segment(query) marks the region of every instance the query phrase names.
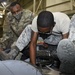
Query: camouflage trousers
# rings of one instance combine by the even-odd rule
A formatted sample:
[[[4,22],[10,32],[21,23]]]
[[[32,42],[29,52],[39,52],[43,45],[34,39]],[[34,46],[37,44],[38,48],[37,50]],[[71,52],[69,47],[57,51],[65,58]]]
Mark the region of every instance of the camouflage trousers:
[[[61,61],[60,70],[61,72],[66,73],[73,73],[74,75],[75,71],[75,44],[68,39],[64,39],[60,41],[57,48],[57,55],[60,61]]]
[[[30,25],[26,26],[26,27],[21,34],[18,39],[16,43],[17,48],[21,51],[29,44],[31,37],[31,25]]]
[[[75,66],[74,68],[75,64],[75,44],[72,42],[68,40],[70,39],[64,39],[60,41],[56,50],[54,51],[56,52],[52,52],[56,54],[61,62],[60,69],[60,71],[64,72],[73,73],[74,73]],[[31,26],[30,25],[26,27],[18,39],[16,43],[16,45],[19,49],[21,52],[22,50],[25,46],[28,46],[26,45],[30,42],[31,34]],[[49,40],[49,39],[48,38],[48,40]]]
[[[3,60],[16,59],[20,59],[22,55],[23,54],[19,51],[22,51],[24,48],[25,47],[29,44],[31,36],[31,25],[28,25],[23,31],[17,41],[18,42],[14,42],[11,37],[9,40],[9,38],[4,40],[3,38],[4,41],[1,42],[0,47],[1,48],[5,49],[4,50],[0,52],[0,59]],[[10,52],[5,52],[8,51]],[[17,57],[16,58],[16,56],[17,56]]]
[[[52,53],[54,54],[55,53],[58,57],[61,62],[60,69],[60,71],[64,72],[73,73],[74,73],[75,66],[74,68],[75,64],[75,44],[68,39],[64,39],[60,41],[56,50],[54,50],[56,51]],[[18,39],[16,43],[16,45],[19,49],[21,52],[23,50],[25,46],[28,46],[26,45],[30,42],[31,34],[31,25],[28,25],[24,30]],[[48,40],[49,40],[49,39],[48,38]]]

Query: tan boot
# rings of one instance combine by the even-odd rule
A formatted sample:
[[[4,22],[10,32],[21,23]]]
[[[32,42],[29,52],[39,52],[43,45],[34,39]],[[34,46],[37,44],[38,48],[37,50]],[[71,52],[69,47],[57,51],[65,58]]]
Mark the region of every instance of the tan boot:
[[[0,51],[0,60],[8,60],[9,58],[8,54],[6,53],[4,52],[6,51]]]
[[[12,50],[8,53],[7,53],[4,51],[0,51],[0,59],[3,60],[11,60],[15,59],[19,52],[18,50],[14,49]]]
[[[8,54],[10,59],[15,59],[19,53],[19,51],[15,49],[11,50]]]
[[[16,60],[20,60],[23,54],[20,52],[19,52],[15,59]]]

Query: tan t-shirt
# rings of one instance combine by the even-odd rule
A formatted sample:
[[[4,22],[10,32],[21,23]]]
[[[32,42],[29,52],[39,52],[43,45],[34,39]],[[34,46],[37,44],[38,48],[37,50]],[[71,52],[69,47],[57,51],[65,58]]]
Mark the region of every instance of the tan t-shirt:
[[[53,29],[54,32],[61,32],[63,34],[67,33],[69,30],[70,21],[69,17],[65,14],[60,12],[57,12],[53,13],[55,23],[56,23]],[[34,32],[38,32],[37,25],[37,16],[33,19],[31,28]]]

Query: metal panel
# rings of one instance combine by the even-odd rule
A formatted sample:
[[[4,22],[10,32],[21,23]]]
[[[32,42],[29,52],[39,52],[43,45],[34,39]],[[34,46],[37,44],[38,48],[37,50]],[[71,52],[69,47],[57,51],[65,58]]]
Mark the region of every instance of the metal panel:
[[[64,11],[71,10],[71,6],[70,2],[67,3],[58,5],[51,7],[50,7],[45,10],[53,11],[51,12],[60,11]]]
[[[46,0],[46,6],[49,6],[62,3],[64,2],[71,1],[69,0]]]

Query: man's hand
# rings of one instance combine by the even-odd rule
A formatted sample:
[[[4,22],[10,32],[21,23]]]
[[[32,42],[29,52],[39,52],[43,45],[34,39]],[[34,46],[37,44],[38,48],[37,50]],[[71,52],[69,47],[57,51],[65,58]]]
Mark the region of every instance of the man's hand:
[[[45,48],[48,48],[48,44],[42,41],[41,43],[41,41],[36,43],[39,45],[41,45]]]

